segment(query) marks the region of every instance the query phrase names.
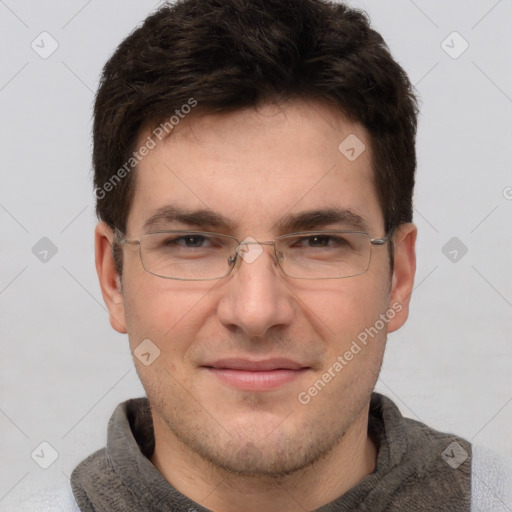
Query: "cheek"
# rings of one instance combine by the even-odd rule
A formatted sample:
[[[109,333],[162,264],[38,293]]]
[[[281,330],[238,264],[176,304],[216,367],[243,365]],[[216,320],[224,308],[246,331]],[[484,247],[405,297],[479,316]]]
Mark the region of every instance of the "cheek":
[[[124,298],[125,314],[132,352],[143,339],[151,339],[159,348],[164,359],[168,353],[184,353],[209,313],[207,297],[213,285],[209,283],[189,283],[183,284],[178,281],[167,280],[147,274],[143,276],[133,276],[126,284],[124,290]]]
[[[389,293],[386,287],[382,287],[382,279],[368,273],[364,275],[345,280],[334,280],[330,282],[325,282],[316,289],[312,288],[297,290],[297,295],[303,305],[302,311],[308,322],[318,334],[325,345],[323,349],[330,353],[341,350],[367,328],[373,326],[381,314],[385,312],[388,306]]]
[[[188,289],[182,289],[180,284],[172,283],[162,279],[162,283],[158,282],[146,286],[133,284],[126,289],[126,314],[130,347],[137,372],[148,396],[152,401],[157,401],[173,388],[177,394],[182,386],[187,387],[187,375],[183,363],[187,358],[188,351],[196,339],[199,331],[210,313],[207,299],[208,291],[204,289],[204,283],[201,289],[188,285]]]
[[[313,305],[308,315],[309,323],[317,334],[317,342],[321,344],[323,355],[321,365],[306,385],[302,389],[298,399],[301,404],[311,404],[310,412],[315,410],[320,416],[325,415],[325,407],[331,408],[333,401],[339,405],[339,413],[332,413],[333,425],[344,418],[349,410],[354,414],[358,411],[356,405],[365,403],[374,387],[381,367],[385,346],[387,329],[394,315],[385,315],[388,310],[388,293],[379,280],[374,279],[369,273],[360,279],[356,278],[342,288],[326,290],[326,287],[315,295],[311,294],[304,302]]]

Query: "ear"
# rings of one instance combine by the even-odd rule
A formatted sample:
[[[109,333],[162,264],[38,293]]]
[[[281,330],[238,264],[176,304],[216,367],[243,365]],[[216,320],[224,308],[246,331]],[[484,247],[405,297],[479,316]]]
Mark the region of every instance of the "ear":
[[[113,232],[107,224],[101,222],[96,226],[95,233],[95,258],[96,268],[103,298],[109,312],[111,326],[118,332],[123,334],[127,333],[121,281],[120,277],[115,267],[112,249]]]
[[[400,225],[393,236],[394,250],[394,268],[392,278],[390,301],[389,305],[397,314],[388,322],[388,332],[392,332],[398,330],[406,321],[408,317],[410,298],[412,293],[416,268],[416,263],[415,246],[417,234],[417,229],[415,225],[410,223]]]

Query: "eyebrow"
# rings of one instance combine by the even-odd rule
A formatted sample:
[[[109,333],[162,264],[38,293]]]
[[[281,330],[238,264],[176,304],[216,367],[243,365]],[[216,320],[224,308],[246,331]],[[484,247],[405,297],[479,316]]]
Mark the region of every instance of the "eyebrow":
[[[344,225],[342,227],[367,232],[369,228],[364,218],[352,210],[347,208],[327,208],[307,211],[296,214],[288,215],[279,221],[276,225],[278,229],[281,233],[287,233],[319,229],[333,224]]]
[[[146,220],[143,226],[143,231],[148,232],[155,228],[159,225],[177,222],[191,226],[203,228],[213,228],[218,229],[220,228],[229,229],[233,228],[233,223],[225,217],[209,209],[189,210],[179,208],[171,206],[164,206],[158,210]]]
[[[348,208],[328,208],[305,211],[295,214],[288,214],[277,222],[274,227],[281,233],[290,233],[318,229],[335,224],[341,225],[345,228],[368,232],[368,224],[360,215]],[[142,229],[147,232],[170,223],[176,222],[201,229],[222,229],[233,232],[236,224],[227,218],[209,209],[188,210],[168,205],[158,209],[146,220]]]

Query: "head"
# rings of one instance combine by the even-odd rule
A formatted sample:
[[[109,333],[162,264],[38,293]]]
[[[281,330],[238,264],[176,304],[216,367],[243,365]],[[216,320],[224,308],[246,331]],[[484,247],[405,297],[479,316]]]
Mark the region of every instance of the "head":
[[[152,406],[157,445],[166,435],[217,466],[243,474],[278,475],[304,468],[327,453],[354,427],[364,428],[364,411],[378,376],[387,335],[406,321],[415,268],[414,251],[416,228],[411,224],[415,161],[416,104],[410,82],[364,14],[339,4],[313,0],[187,0],[161,8],[123,41],[104,68],[94,112],[94,176],[99,222],[96,232],[97,270],[113,328],[128,335],[132,352],[149,338],[152,363],[133,358]],[[372,247],[369,268],[359,275],[340,279],[298,279],[284,274],[271,245],[261,245],[262,252],[252,262],[239,257],[231,273],[222,279],[199,281],[167,279],[145,272],[136,247],[113,242],[115,228],[132,241],[154,230],[184,230],[212,232],[269,242],[291,231],[326,230],[366,231],[373,240],[391,236],[390,243]],[[221,364],[231,360],[296,367],[282,383],[263,390],[230,381]],[[146,222],[167,207],[167,214],[156,217],[150,228]]]

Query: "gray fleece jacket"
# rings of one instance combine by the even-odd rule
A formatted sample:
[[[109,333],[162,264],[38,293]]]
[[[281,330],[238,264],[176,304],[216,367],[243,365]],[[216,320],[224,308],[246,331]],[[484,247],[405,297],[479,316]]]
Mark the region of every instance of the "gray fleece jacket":
[[[419,422],[403,417],[393,402],[384,396],[374,393],[371,400],[369,428],[372,436],[379,444],[379,451],[375,470],[350,490],[332,502],[321,507],[317,512],[422,512],[426,511],[461,512],[510,512],[512,508],[512,464],[477,448],[461,438],[436,431]],[[133,512],[155,511],[206,512],[205,508],[180,493],[167,482],[150,461],[154,446],[153,428],[147,398],[128,400],[117,407],[109,423],[107,446],[92,455],[79,464],[72,474],[71,484],[74,496],[68,490],[50,491],[38,495],[30,507],[20,507],[16,512]]]
[[[437,432],[416,421],[403,418],[398,409],[388,398],[375,393],[372,397],[370,409],[370,433],[379,445],[379,452],[375,471],[346,493],[334,501],[321,507],[317,512],[392,511],[434,511],[469,512],[471,497],[471,445],[466,441],[453,435]],[[109,425],[107,447],[90,456],[74,470],[71,480],[74,495],[82,512],[188,511],[207,512],[205,508],[194,502],[173,488],[156,469],[149,460],[154,448],[153,432],[149,404],[145,398],[124,402],[116,409]]]

